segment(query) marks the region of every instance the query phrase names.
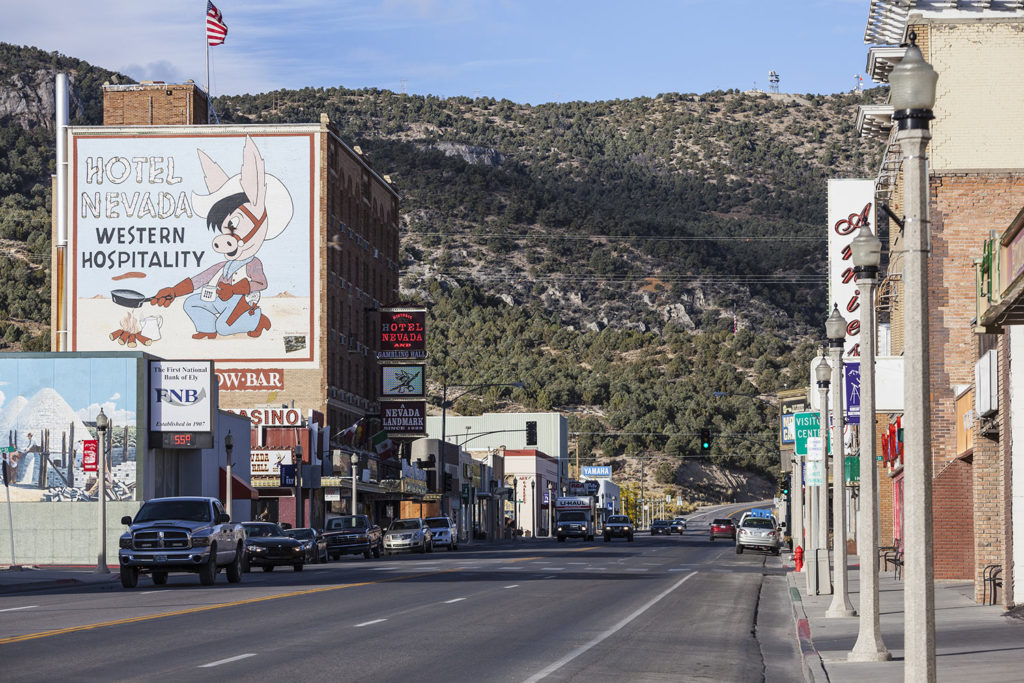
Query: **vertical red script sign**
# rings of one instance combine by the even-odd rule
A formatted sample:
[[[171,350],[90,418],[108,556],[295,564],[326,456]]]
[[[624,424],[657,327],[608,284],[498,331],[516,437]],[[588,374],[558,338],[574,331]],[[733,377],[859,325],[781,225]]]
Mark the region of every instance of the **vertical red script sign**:
[[[83,471],[88,472],[98,472],[98,440],[83,440]]]

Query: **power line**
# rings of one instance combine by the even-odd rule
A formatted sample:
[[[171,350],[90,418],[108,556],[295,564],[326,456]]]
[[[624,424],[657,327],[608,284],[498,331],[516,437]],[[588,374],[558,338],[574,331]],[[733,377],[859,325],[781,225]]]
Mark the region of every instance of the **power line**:
[[[816,236],[775,236],[753,235],[736,235],[670,236],[648,235],[570,235],[539,233],[491,233],[483,235],[474,234],[470,231],[452,232],[442,232],[425,230],[421,231],[406,230],[404,234],[412,236],[461,237],[474,237],[486,239],[509,239],[526,240],[541,239],[564,240],[628,240],[701,242],[705,241],[740,240],[749,242],[756,241],[789,242],[824,242],[828,235]]]

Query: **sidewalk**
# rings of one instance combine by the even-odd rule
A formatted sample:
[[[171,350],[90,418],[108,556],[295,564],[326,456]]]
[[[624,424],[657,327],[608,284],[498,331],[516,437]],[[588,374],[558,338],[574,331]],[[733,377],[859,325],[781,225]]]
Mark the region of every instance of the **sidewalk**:
[[[91,584],[112,586],[119,581],[118,566],[110,566],[111,574],[94,574],[94,566],[25,566],[21,569],[12,569],[6,566],[0,568],[0,595],[20,592]]]
[[[892,571],[879,573],[880,621],[883,641],[894,659],[890,662],[851,663],[846,660],[857,639],[859,618],[826,618],[825,613],[832,600],[832,595],[807,596],[805,575],[790,571],[788,577],[797,635],[804,660],[805,677],[811,681],[829,681],[833,683],[903,681],[904,610],[902,581],[896,581]],[[973,583],[968,581],[937,581],[935,589],[936,667],[938,680],[978,683],[1020,680],[1024,666],[1024,621],[1004,616],[1004,607],[979,605],[973,601]],[[855,608],[859,608],[859,559],[852,555],[849,571],[850,600]],[[790,555],[786,560],[786,568],[793,569]]]

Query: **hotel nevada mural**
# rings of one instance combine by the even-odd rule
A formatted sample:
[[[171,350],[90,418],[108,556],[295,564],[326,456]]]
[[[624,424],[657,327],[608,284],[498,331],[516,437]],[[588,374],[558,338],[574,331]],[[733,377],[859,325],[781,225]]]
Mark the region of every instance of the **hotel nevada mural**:
[[[100,131],[95,128],[71,128],[72,170],[70,189],[68,308],[70,323],[69,351],[102,351],[133,348],[172,358],[313,367],[317,245],[314,236],[314,168],[317,144],[314,133],[290,127],[219,127],[214,130],[202,128]]]

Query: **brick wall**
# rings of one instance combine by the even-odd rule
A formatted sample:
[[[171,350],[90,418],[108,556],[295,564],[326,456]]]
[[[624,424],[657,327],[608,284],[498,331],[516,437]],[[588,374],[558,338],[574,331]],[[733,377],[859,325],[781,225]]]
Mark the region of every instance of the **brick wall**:
[[[933,479],[933,533],[934,579],[969,579],[973,576],[974,560],[974,509],[972,465],[964,460],[953,460]]]
[[[931,427],[933,471],[938,472],[956,456],[955,417],[955,387],[973,384],[973,370],[976,359],[976,342],[971,323],[976,314],[973,261],[981,252],[983,242],[991,230],[1003,231],[1024,205],[1024,172],[1016,173],[960,173],[932,176],[931,181],[931,252],[929,260],[928,306],[930,313],[930,351]]]
[[[103,86],[104,115],[103,125],[111,126],[130,125],[184,125],[208,123],[207,101],[204,93],[193,83],[179,84],[148,83],[129,86]]]
[[[878,515],[879,527],[879,546],[891,546],[894,538],[892,521],[893,515],[893,488],[892,481],[888,474],[888,469],[884,462],[876,462],[878,482],[879,508]],[[889,421],[885,414],[879,416],[876,425],[876,454],[882,456],[881,437],[888,431]]]

